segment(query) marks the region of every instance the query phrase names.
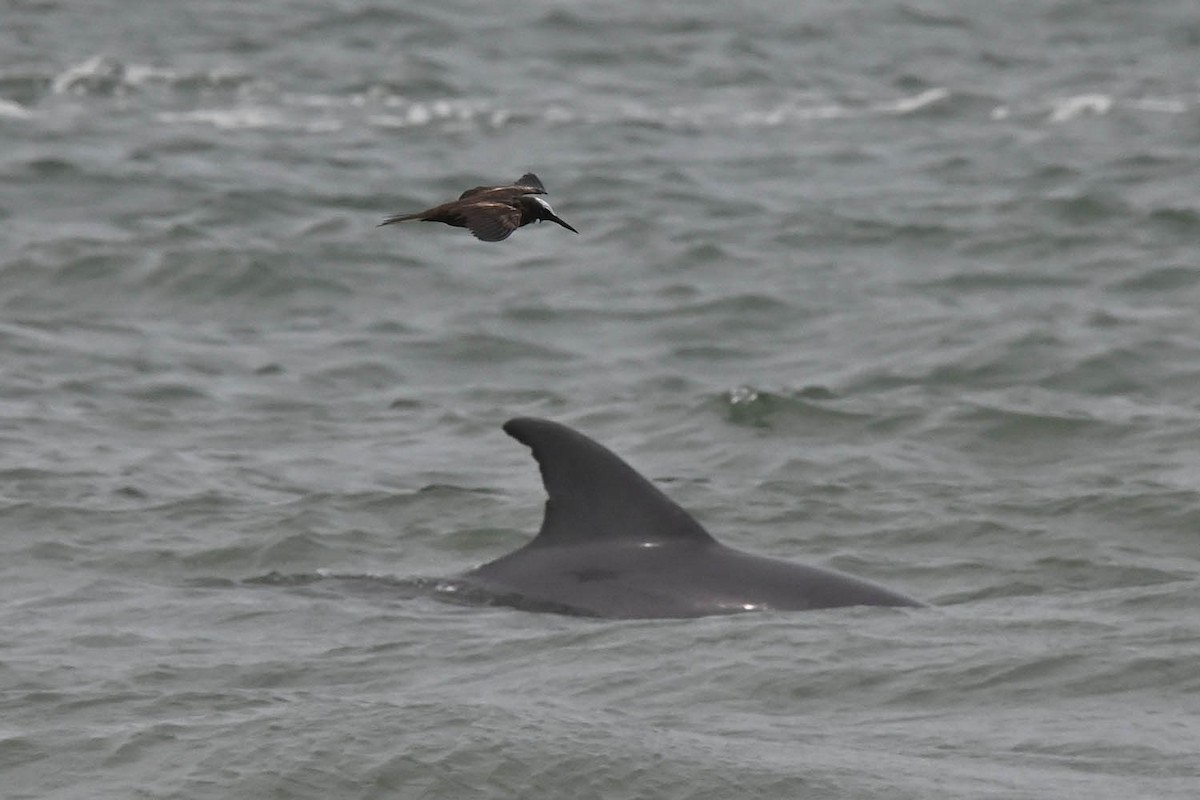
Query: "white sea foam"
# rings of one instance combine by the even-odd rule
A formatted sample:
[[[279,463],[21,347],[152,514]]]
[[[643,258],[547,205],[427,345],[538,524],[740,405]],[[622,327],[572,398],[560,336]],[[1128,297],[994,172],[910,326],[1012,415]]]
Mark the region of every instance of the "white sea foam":
[[[250,129],[287,127],[285,116],[276,109],[257,107],[238,107],[222,109],[201,109],[177,112],[160,112],[157,116],[159,121],[170,124],[205,124],[224,129]]]
[[[1095,93],[1088,93],[1065,98],[1054,101],[1050,117],[1051,121],[1056,123],[1069,121],[1084,115],[1093,115],[1100,116],[1109,113],[1113,106],[1113,99],[1110,95]]]
[[[82,62],[70,66],[54,77],[51,86],[53,92],[57,94],[72,93],[85,93],[101,86],[113,87],[119,84],[125,78],[125,66],[119,62],[106,56],[94,56]]]
[[[883,103],[876,107],[883,111],[901,114],[912,113],[943,101],[950,97],[950,91],[943,87],[937,87],[921,92],[916,95],[889,102]]]
[[[27,119],[34,116],[33,112],[16,102],[2,98],[0,98],[0,117],[5,117],[13,119]]]

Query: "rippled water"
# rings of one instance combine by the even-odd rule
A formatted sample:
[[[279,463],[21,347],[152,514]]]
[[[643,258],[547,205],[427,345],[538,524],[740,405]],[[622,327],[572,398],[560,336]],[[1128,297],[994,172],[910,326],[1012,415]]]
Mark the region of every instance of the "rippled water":
[[[1194,75],[1200,31],[1193,2],[561,3],[405,5],[363,2],[11,3],[0,14],[0,791],[5,798],[272,797],[284,798],[1193,797],[1197,783],[1200,526],[1200,88]],[[549,416],[580,428],[629,459],[729,545],[869,576],[935,603],[930,611],[859,609],[650,622],[608,622],[449,604],[409,590],[412,579],[455,574],[523,544],[537,527],[544,496],[530,454],[499,431],[515,415]],[[582,233],[535,225],[496,245],[432,223],[376,230],[378,220],[534,170],[559,213]]]

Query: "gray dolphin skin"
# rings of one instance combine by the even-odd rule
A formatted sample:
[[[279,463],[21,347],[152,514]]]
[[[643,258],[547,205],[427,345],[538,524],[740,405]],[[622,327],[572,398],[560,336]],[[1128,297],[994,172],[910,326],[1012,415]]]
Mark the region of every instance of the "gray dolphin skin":
[[[924,606],[921,601],[866,580],[829,570],[745,553],[718,543],[692,516],[611,451],[570,427],[544,419],[516,418],[504,424],[504,432],[531,448],[548,495],[542,526],[536,537],[523,547],[460,576],[452,590],[486,595],[491,603],[531,610],[610,618],[683,618],[757,610],[804,610],[851,606]]]

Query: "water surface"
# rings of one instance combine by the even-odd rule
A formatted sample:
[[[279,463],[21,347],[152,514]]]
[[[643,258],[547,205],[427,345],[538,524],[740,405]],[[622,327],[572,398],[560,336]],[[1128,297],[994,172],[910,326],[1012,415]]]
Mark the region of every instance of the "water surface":
[[[0,28],[0,777],[7,798],[279,798],[1192,797],[1196,786],[1200,385],[1200,96],[1194,76],[1199,29],[1193,2],[546,3],[497,6],[225,1],[129,5],[10,2]],[[547,416],[579,427],[630,460],[730,546],[859,573],[934,602],[932,611],[858,610],[613,623],[456,605],[402,590],[409,579],[455,574],[521,545],[536,530],[544,498],[533,461],[499,426],[515,415]],[[490,245],[440,225],[374,228],[385,214],[418,209],[530,170],[542,176],[556,210],[583,234],[542,224]]]

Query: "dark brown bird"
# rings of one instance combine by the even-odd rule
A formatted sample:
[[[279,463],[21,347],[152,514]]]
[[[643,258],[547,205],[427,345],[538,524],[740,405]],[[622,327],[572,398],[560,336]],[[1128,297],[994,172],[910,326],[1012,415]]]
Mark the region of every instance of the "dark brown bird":
[[[489,187],[481,186],[464,191],[458,199],[417,213],[393,215],[384,219],[380,226],[412,220],[441,222],[456,227],[466,227],[481,241],[500,241],[506,239],[518,228],[537,221],[546,220],[552,221],[573,232],[578,233],[576,229],[556,215],[548,202],[537,196],[547,193],[542,183],[534,173],[527,173],[510,185]]]

